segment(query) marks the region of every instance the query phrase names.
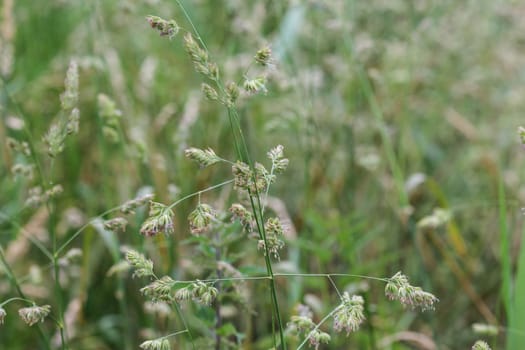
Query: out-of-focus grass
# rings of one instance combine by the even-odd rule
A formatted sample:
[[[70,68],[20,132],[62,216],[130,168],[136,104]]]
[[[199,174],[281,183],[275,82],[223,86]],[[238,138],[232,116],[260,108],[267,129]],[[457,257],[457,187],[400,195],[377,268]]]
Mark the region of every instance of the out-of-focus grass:
[[[511,307],[512,307],[513,312],[509,321],[507,337],[507,349],[519,349],[522,343],[524,335],[523,331],[525,328],[525,318],[520,310],[524,310],[525,306],[525,300],[522,296],[524,292],[525,284],[525,249],[520,249],[520,253],[517,268],[513,298]]]
[[[383,299],[381,285],[362,286],[349,279],[337,280],[341,287],[364,289],[371,306],[367,329],[350,338],[334,337],[332,348],[371,346],[370,333],[378,342],[404,328],[430,336],[442,349],[468,348],[476,337],[470,324],[487,321],[465,289],[466,282],[502,325],[518,331],[490,339],[497,349],[507,337],[510,349],[521,340],[522,314],[508,315],[509,309],[519,310],[523,302],[523,249],[518,249],[523,225],[519,209],[524,197],[522,162],[523,152],[514,136],[525,108],[523,20],[525,9],[519,2],[497,3],[490,1],[344,1],[265,4],[252,1],[185,1],[199,29],[228,81],[243,72],[243,63],[265,42],[270,42],[281,56],[270,78],[269,95],[248,100],[240,111],[253,157],[261,159],[269,148],[281,142],[291,162],[289,171],[276,183],[272,192],[286,203],[298,236],[289,243],[291,256],[282,258],[299,272],[336,272],[387,276],[402,270],[441,299],[436,312],[417,315]],[[131,198],[142,186],[153,186],[160,202],[172,201],[173,184],[184,194],[203,188],[226,176],[226,170],[199,171],[182,157],[183,146],[213,147],[223,157],[234,157],[226,114],[201,98],[199,82],[178,39],[168,42],[150,32],[144,17],[150,13],[175,18],[184,26],[183,17],[171,1],[44,1],[16,0],[14,16],[16,23],[14,71],[4,82],[10,98],[2,91],[0,137],[25,138],[26,134],[11,125],[12,117],[23,118],[37,147],[57,112],[67,63],[74,56],[81,66],[81,133],[70,141],[53,167],[44,161],[44,173],[65,188],[57,208],[63,223],[71,219],[66,209],[77,209],[88,218]],[[124,348],[122,308],[118,307],[119,278],[105,277],[116,252],[92,229],[74,243],[85,250],[78,279],[71,279],[66,298],[82,300],[76,348]],[[176,234],[171,242],[143,240],[137,233],[141,215],[118,240],[159,254],[164,270],[178,270],[190,258],[182,242],[188,235],[185,218],[191,206],[188,202],[176,211]],[[21,209],[29,184],[10,175],[13,156],[3,148],[0,165],[0,211],[25,228],[37,218],[33,211]],[[337,302],[330,284],[318,280],[294,279],[282,283],[285,318],[305,294],[321,304],[318,317]],[[99,92],[110,96],[122,111],[121,138],[115,145],[104,138],[96,105]],[[135,282],[128,281],[125,290],[134,345],[140,341],[138,329],[167,327],[144,314]],[[437,234],[442,247],[419,235],[414,225],[436,207],[446,207],[453,213],[453,222]],[[19,277],[28,275],[45,301],[52,297],[46,290],[47,277],[37,280],[29,273],[45,261],[33,248],[14,264]],[[0,345],[11,350],[32,347],[34,342],[18,336],[29,331],[10,316],[0,333]],[[17,226],[0,218],[0,243],[7,248],[21,235]],[[262,314],[252,334],[264,333],[272,319]],[[0,300],[13,292],[1,276]],[[75,231],[64,223],[63,238]],[[499,244],[509,247],[509,255],[502,254]],[[407,203],[414,212],[407,218]],[[462,273],[452,271],[456,264]]]

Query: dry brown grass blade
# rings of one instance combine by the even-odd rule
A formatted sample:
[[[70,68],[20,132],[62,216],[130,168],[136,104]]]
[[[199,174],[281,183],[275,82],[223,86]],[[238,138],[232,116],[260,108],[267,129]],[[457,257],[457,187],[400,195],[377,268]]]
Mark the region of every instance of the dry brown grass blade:
[[[14,64],[15,48],[14,44],[13,44],[16,32],[16,29],[14,13],[14,0],[4,0],[3,3],[1,18],[2,20],[0,28],[0,73],[3,77],[7,77],[11,75]]]
[[[31,243],[27,237],[28,236],[34,237],[40,241],[44,241],[47,240],[47,230],[45,229],[49,214],[46,207],[40,207],[30,219],[26,225],[20,228],[18,237],[9,243],[6,250],[6,259],[9,264],[13,264],[21,259],[25,258]]]
[[[445,117],[448,123],[451,125],[470,141],[475,141],[478,137],[478,131],[474,125],[467,119],[455,110],[455,109],[451,108],[445,112]]]
[[[447,238],[457,255],[463,258],[467,255],[467,250],[466,245],[459,227],[453,217],[447,224]],[[445,195],[435,180],[430,178],[426,181],[427,187],[437,200],[441,208],[446,209],[450,209],[447,201]]]
[[[474,304],[480,313],[489,324],[496,324],[498,323],[497,319],[475,290],[469,278],[454,258],[450,252],[450,248],[446,244],[433,230],[425,233],[444,258],[445,262],[459,282],[462,288]]]
[[[398,342],[405,342],[410,343],[410,345],[418,349],[425,350],[436,350],[437,346],[433,339],[426,335],[422,333],[407,331],[399,332],[381,339],[379,343],[379,348],[385,348],[390,347],[393,343]]]

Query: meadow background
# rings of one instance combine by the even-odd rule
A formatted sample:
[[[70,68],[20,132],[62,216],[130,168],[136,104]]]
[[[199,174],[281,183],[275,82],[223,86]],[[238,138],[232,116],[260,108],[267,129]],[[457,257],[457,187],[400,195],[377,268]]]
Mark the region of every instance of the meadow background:
[[[334,335],[328,349],[468,349],[476,339],[483,338],[495,349],[519,349],[525,338],[525,251],[520,245],[524,232],[522,207],[525,200],[523,150],[517,133],[525,108],[525,4],[519,1],[457,0],[297,1],[185,0],[184,5],[226,79],[240,78],[257,50],[269,43],[275,60],[268,74],[267,94],[241,97],[239,113],[252,158],[263,159],[269,149],[281,143],[291,164],[270,190],[282,215],[288,218],[287,246],[275,266],[277,271],[311,273],[348,273],[386,278],[401,270],[415,283],[441,299],[434,312],[416,313],[384,298],[384,284],[355,278],[337,278],[338,287],[365,295],[367,320],[358,333]],[[18,294],[8,274],[8,265],[27,297],[55,307],[60,302],[66,311],[71,349],[134,349],[151,335],[175,332],[180,323],[174,315],[154,316],[144,306],[145,298],[138,292],[143,283],[126,272],[107,272],[122,260],[121,246],[133,247],[151,257],[159,269],[178,277],[200,278],[199,260],[195,258],[186,218],[195,205],[194,199],[175,207],[174,236],[145,238],[138,233],[148,209],[137,210],[124,233],[110,234],[91,225],[68,246],[82,249],[82,257],[60,272],[61,301],[57,300],[48,258],[26,238],[31,235],[50,248],[51,231],[62,244],[89,219],[146,191],[155,192],[157,201],[166,203],[229,178],[228,166],[201,170],[183,156],[185,147],[213,148],[222,158],[236,160],[227,112],[204,98],[200,82],[178,36],[168,41],[150,28],[144,16],[152,14],[175,19],[182,28],[191,29],[175,2],[158,0],[45,0],[2,0],[0,34],[0,68],[2,76],[0,95],[0,243],[7,262],[0,265],[0,302]],[[80,133],[67,138],[63,152],[51,159],[42,140],[59,114],[66,70],[72,58],[79,66]],[[324,278],[282,278],[276,283],[285,322],[299,302],[310,304],[318,321],[337,304],[337,294]],[[239,324],[239,311],[232,310],[232,321],[244,335],[242,349],[268,349],[272,345],[267,290],[248,281],[250,294],[248,302],[258,313]],[[6,322],[0,326],[0,349],[42,349],[36,326],[30,328],[16,317],[16,308],[8,306]],[[64,190],[50,205],[26,206],[31,187],[59,183]],[[196,334],[207,335],[203,320],[212,317],[205,309],[182,308]],[[237,253],[248,252],[241,266],[262,266],[252,241],[237,246]],[[8,138],[32,143],[33,156],[28,157],[7,148]],[[40,165],[31,178],[13,174],[13,166],[33,164],[36,156]],[[224,203],[231,194],[225,189],[205,194],[209,202]],[[101,112],[100,93],[114,102],[112,118]],[[480,334],[471,326],[476,323],[496,325],[496,334]],[[56,336],[53,322],[47,321],[39,329],[52,340]],[[190,349],[187,338],[179,336],[172,348]]]

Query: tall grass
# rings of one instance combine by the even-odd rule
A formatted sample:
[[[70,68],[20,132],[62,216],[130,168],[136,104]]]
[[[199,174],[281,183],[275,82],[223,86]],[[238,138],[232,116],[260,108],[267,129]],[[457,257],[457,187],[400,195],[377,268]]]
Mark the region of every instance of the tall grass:
[[[255,2],[180,1],[193,24],[176,2],[148,1],[38,2],[3,0],[1,16],[0,169],[0,303],[15,297],[51,305],[52,317],[29,328],[16,318],[17,308],[31,306],[19,299],[5,305],[7,315],[0,334],[0,347],[12,349],[41,348],[132,349],[146,340],[183,331],[166,339],[180,348],[203,346],[198,339],[215,333],[224,347],[231,339],[242,339],[242,346],[252,349],[285,346],[291,349],[311,339],[304,334],[297,338],[285,331],[300,302],[311,307],[315,329],[332,334],[330,348],[401,346],[407,329],[440,348],[469,348],[478,337],[495,347],[519,348],[522,325],[520,314],[523,290],[522,207],[522,151],[515,136],[516,126],[522,124],[523,94],[522,6],[518,3],[468,2],[343,1],[259,4]],[[212,147],[221,158],[253,165],[277,144],[282,144],[291,167],[273,183],[268,195],[290,227],[279,262],[257,250],[252,241],[235,240],[227,249],[216,242],[233,237],[240,224],[223,230],[207,242],[191,234],[186,217],[202,202],[218,208],[236,198],[230,184],[199,193],[232,177],[229,164],[199,170],[184,157],[183,149]],[[158,276],[171,276],[182,281],[229,278],[207,263],[226,260],[244,276],[261,278],[240,283],[251,304],[232,315],[230,295],[208,308],[186,302],[166,313],[152,308],[138,291],[148,280],[128,278],[120,247],[136,249],[153,261]],[[143,17],[158,13],[191,31],[221,69],[219,92],[226,87],[225,81],[243,81],[246,70],[257,50],[269,44],[277,60],[267,73],[266,96],[242,96],[235,109],[207,101],[199,88],[203,77],[194,72],[185,52],[181,33],[170,41],[155,37]],[[80,133],[66,139],[63,152],[51,162],[42,138],[59,116],[67,66],[72,59],[79,64]],[[123,202],[154,191],[158,203],[174,203],[186,195],[191,195],[174,208],[173,236],[145,238],[137,234],[149,214],[145,205],[124,216],[129,221],[125,232],[114,232],[100,226],[117,215]],[[393,276],[399,269],[440,298],[436,313],[411,313],[381,296],[381,282],[351,276]],[[360,332],[336,336],[323,318],[337,308],[345,291],[364,295],[367,320]],[[64,189],[59,196],[32,209],[24,205],[35,185],[50,189],[57,183]],[[275,210],[265,206],[266,191],[251,193],[257,230],[264,240],[264,222]],[[8,138],[28,143],[31,155],[4,146]],[[498,334],[478,334],[477,322],[497,326]],[[72,247],[81,249],[83,257],[61,266]],[[214,285],[224,294],[238,282],[225,280]],[[422,230],[427,219],[440,223],[430,230]],[[436,214],[435,208],[447,209],[448,221]],[[194,252],[214,254],[205,263]],[[32,170],[32,179],[23,173]]]

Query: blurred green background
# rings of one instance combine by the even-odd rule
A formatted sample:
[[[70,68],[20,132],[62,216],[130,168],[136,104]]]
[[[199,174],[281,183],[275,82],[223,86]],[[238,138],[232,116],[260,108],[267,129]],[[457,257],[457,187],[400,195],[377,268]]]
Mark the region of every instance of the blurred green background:
[[[282,143],[291,165],[272,188],[271,195],[281,199],[290,218],[291,233],[277,270],[310,273],[349,273],[388,278],[400,270],[440,299],[435,312],[415,313],[385,299],[382,284],[339,277],[338,287],[365,293],[368,321],[361,331],[348,337],[336,334],[327,349],[467,349],[480,337],[497,349],[519,349],[525,338],[525,252],[520,247],[523,229],[521,207],[525,194],[522,160],[524,155],[517,132],[525,109],[525,4],[519,1],[393,0],[361,1],[296,1],[188,0],[183,2],[227,82],[241,78],[255,52],[265,44],[270,44],[276,60],[268,75],[268,94],[242,98],[239,112],[253,159],[263,159],[270,148]],[[23,230],[45,242],[52,228],[63,243],[85,221],[151,187],[158,202],[169,203],[180,194],[192,193],[230,177],[228,166],[200,171],[182,155],[185,147],[212,147],[222,158],[236,159],[226,110],[204,99],[200,90],[201,78],[195,72],[178,36],[169,41],[150,29],[144,16],[152,14],[175,19],[182,28],[191,29],[175,2],[156,0],[45,0],[2,0],[0,54],[2,89],[0,93],[0,243],[27,295],[54,306],[51,276],[46,258],[20,235]],[[194,252],[184,243],[189,234],[186,219],[193,203],[186,203],[176,208],[176,223],[171,260],[166,258],[164,239],[146,241],[137,231],[146,213],[140,210],[124,235],[109,238],[90,228],[72,243],[84,251],[80,264],[63,276],[64,306],[71,311],[71,349],[124,349],[131,343],[134,349],[148,334],[144,329],[174,332],[173,321],[160,322],[145,312],[137,280],[107,276],[107,270],[119,259],[118,246],[140,247],[158,260],[160,269],[182,272]],[[80,68],[80,134],[67,140],[64,152],[51,162],[41,140],[58,114],[66,69],[72,58]],[[4,141],[8,138],[32,141],[45,178],[64,187],[52,216],[43,208],[23,208],[29,189],[38,184],[38,173],[32,180],[11,174],[12,165],[31,161],[9,151]],[[337,305],[337,295],[324,279],[284,279],[278,283],[284,319],[288,320],[296,304],[307,300],[318,306],[317,320]],[[8,309],[9,316],[0,328],[0,349],[39,349],[38,334],[16,318],[16,309]],[[271,315],[256,316],[243,349],[267,349]],[[122,113],[113,139],[104,132],[107,123],[97,109],[97,96],[105,93]],[[0,267],[0,302],[17,293]],[[499,334],[488,336],[474,333],[472,323],[498,325]],[[432,212],[441,207],[450,214],[450,220],[441,223]],[[253,305],[265,304],[256,293],[266,293],[253,287]],[[43,330],[53,338],[53,323],[46,323]],[[182,336],[176,348],[189,346]],[[209,196],[220,201],[220,192]]]

